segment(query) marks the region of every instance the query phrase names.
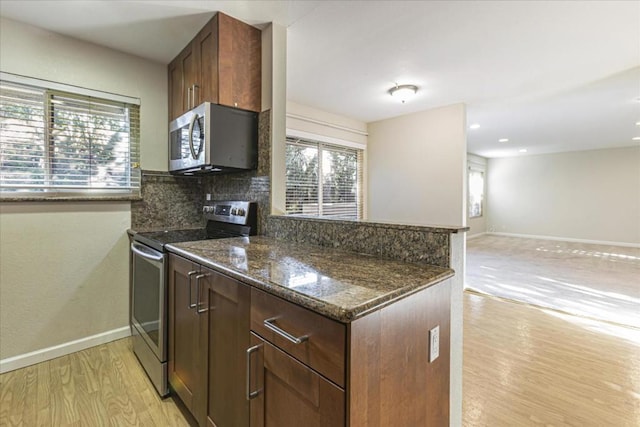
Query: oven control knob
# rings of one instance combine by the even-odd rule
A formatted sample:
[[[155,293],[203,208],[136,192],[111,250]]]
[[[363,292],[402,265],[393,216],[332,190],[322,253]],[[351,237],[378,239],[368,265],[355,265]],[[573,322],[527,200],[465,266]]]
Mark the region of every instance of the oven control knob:
[[[233,215],[237,215],[238,209],[236,208],[232,208],[230,212],[232,216]]]
[[[237,215],[240,216],[244,216],[245,214],[245,210],[242,208],[238,208],[237,211]]]

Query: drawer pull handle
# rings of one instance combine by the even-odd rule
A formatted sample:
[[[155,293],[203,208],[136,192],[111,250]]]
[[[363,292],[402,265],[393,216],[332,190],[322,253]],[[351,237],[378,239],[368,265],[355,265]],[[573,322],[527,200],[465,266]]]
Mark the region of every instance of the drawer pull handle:
[[[304,335],[300,337],[296,337],[290,334],[277,326],[273,323],[278,317],[272,317],[274,318],[267,319],[263,321],[264,326],[275,333],[286,339],[294,344],[300,344],[308,340],[308,335]]]
[[[246,380],[246,397],[248,401],[258,396],[261,390],[251,391],[251,354],[259,350],[262,344],[257,345],[249,348],[246,352],[246,367],[247,371]]]
[[[189,297],[189,299],[188,308],[191,309],[196,307],[196,303],[192,303],[193,300],[192,295],[192,276],[199,273],[198,271],[191,271],[187,273],[189,281],[188,287],[189,287],[188,293]]]
[[[201,291],[200,288],[200,279],[207,277],[210,274],[200,274],[195,277],[196,289],[196,311],[198,315],[204,313],[208,311],[208,308],[202,309],[200,309],[200,308],[202,304],[200,300]]]

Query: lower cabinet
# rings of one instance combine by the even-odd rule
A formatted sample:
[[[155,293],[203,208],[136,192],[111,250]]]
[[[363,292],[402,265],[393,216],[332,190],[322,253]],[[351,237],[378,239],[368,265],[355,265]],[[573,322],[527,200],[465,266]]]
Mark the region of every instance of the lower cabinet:
[[[252,346],[247,353],[247,365],[251,374],[247,386],[247,395],[251,403],[251,427],[273,426],[286,427],[298,427],[302,425],[309,427],[345,426],[345,391],[275,346],[252,333],[251,342]]]
[[[168,379],[173,391],[177,394],[188,409],[194,414],[197,397],[201,388],[200,366],[199,321],[199,317],[195,309],[195,303],[193,291],[193,276],[200,273],[200,266],[183,258],[171,255],[169,259],[169,267],[168,280],[169,284],[168,307],[168,318],[169,322],[168,335]]]
[[[169,264],[169,384],[201,426],[224,427],[228,426],[249,427],[249,401],[245,398],[246,372],[245,355],[250,343],[249,325],[250,305],[250,287],[217,272],[189,261],[181,257],[171,254]]]
[[[202,328],[201,342],[207,343],[204,349],[207,354],[207,360],[206,425],[218,427],[235,426],[249,426],[249,402],[245,396],[247,370],[245,362],[246,352],[250,345],[249,324],[250,300],[250,287],[212,270],[203,269],[209,273],[204,299],[207,305],[207,314],[202,316],[205,324]]]
[[[450,284],[447,280],[408,296],[348,323],[341,323],[170,253],[169,265],[169,381],[171,388],[194,416],[201,427],[299,427],[386,427],[449,426],[449,382]],[[429,333],[437,327],[439,331],[439,357],[431,358]]]

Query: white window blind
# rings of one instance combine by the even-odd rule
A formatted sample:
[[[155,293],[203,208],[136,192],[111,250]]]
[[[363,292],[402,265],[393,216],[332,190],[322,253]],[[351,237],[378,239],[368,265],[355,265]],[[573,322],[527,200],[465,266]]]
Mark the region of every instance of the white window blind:
[[[362,150],[339,147],[334,145],[288,137],[286,149],[286,213],[292,214],[359,219],[362,213],[361,191],[362,173]]]
[[[132,104],[3,80],[0,84],[0,189],[4,196],[37,195],[47,196],[64,195],[78,196],[137,194],[140,186],[139,159],[139,106]]]
[[[480,170],[469,168],[468,175],[468,192],[469,198],[468,202],[469,218],[481,217],[483,214],[484,186],[484,172]]]

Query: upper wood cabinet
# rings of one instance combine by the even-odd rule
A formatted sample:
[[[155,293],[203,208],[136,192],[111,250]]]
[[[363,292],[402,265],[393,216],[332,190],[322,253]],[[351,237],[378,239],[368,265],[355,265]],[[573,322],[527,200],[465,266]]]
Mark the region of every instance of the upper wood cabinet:
[[[169,117],[170,121],[205,101],[257,112],[261,111],[261,30],[218,12],[202,29],[198,34],[168,66],[169,98]]]

